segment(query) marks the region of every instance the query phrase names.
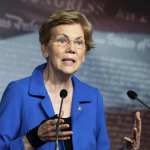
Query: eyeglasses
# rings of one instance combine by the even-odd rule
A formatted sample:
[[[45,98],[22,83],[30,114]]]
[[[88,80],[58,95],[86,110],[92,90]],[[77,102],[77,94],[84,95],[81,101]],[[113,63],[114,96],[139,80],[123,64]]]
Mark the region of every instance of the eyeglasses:
[[[58,46],[62,48],[68,48],[70,46],[71,42],[73,42],[75,49],[83,49],[85,47],[85,43],[84,39],[83,39],[80,37],[78,37],[78,38],[74,40],[70,40],[68,36],[66,35],[61,35],[57,36],[55,39],[51,39],[52,43],[53,42]]]

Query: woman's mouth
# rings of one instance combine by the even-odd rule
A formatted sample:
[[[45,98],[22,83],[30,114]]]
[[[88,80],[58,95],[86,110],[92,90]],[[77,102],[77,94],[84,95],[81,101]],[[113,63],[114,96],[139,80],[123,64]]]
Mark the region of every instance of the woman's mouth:
[[[75,62],[75,60],[71,58],[66,58],[62,59],[63,63],[68,66],[72,66]]]

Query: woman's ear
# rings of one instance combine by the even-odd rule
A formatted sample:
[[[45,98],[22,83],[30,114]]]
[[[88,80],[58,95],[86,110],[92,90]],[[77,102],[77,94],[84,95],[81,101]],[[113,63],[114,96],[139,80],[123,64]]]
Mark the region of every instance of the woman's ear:
[[[86,49],[82,58],[82,61],[80,62],[84,63],[85,62],[86,54],[87,56],[87,51]]]
[[[42,44],[41,47],[42,54],[44,58],[48,58],[49,54],[48,56],[48,47],[46,45]]]
[[[82,61],[83,64],[85,61],[85,56],[83,56]]]

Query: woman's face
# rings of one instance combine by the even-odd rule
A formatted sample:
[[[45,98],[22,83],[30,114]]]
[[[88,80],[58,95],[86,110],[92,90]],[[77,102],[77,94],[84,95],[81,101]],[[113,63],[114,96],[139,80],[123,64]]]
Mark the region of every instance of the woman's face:
[[[42,51],[44,56],[45,52],[48,56],[48,64],[50,68],[52,71],[57,72],[61,72],[65,74],[69,74],[70,75],[77,71],[82,63],[84,62],[86,50],[84,35],[83,29],[82,28],[80,24],[73,24],[69,25],[59,25],[51,29],[51,38],[48,44],[43,46]]]

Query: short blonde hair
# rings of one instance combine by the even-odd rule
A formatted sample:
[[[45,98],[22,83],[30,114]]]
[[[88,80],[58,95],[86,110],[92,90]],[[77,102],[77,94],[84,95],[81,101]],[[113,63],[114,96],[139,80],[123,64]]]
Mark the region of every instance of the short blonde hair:
[[[59,25],[68,24],[72,24],[76,23],[80,24],[83,29],[84,33],[86,48],[87,52],[88,51],[92,48],[93,48],[92,31],[92,26],[90,22],[88,21],[87,17],[78,11],[72,10],[62,10],[54,13],[48,17],[47,21],[44,22],[41,26],[39,32],[39,39],[41,44],[43,45],[47,45],[51,37],[51,32],[50,32],[52,28],[57,26]]]

